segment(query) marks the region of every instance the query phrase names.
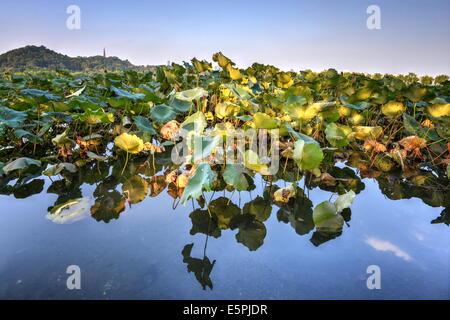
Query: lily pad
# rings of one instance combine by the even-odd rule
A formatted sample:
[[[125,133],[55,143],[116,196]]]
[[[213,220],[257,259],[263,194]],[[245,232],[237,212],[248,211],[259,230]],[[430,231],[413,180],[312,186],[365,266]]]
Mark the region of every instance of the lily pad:
[[[40,167],[41,165],[41,161],[25,157],[22,157],[10,162],[5,165],[2,169],[5,174],[8,174],[16,170],[23,170],[28,168],[31,166],[35,166]]]
[[[140,202],[145,199],[149,191],[149,186],[147,181],[143,178],[138,175],[135,175],[124,182],[122,186],[122,191],[127,198],[130,204],[135,204]]]
[[[245,170],[245,167],[241,164],[235,164],[231,163],[233,164],[227,164],[224,171],[223,176],[224,181],[229,185],[233,186],[236,190],[240,191],[244,191],[248,189],[249,185],[247,180],[244,174]]]
[[[54,207],[46,216],[46,218],[57,224],[68,224],[76,222],[84,219],[89,211],[91,199],[88,197],[83,197],[85,198],[72,199],[65,202]]]
[[[212,184],[216,178],[216,174],[211,168],[209,164],[205,163],[200,163],[196,169],[194,175],[190,178],[188,183],[185,188],[179,203],[184,204],[190,197],[197,199],[202,195],[203,188],[210,192]]]
[[[150,116],[156,123],[163,124],[176,118],[176,114],[174,110],[170,107],[166,105],[162,104],[160,105],[154,106],[154,107],[150,109]]]
[[[24,121],[26,120],[28,116],[27,113],[14,110],[10,109],[6,107],[0,107],[0,125],[4,124],[5,125],[12,128],[17,128],[23,125]]]
[[[142,116],[134,116],[133,119],[136,125],[139,130],[150,135],[154,135],[156,134],[156,130],[153,127],[148,119]]]
[[[312,143],[307,143],[303,140],[297,140],[294,145],[293,158],[298,165],[301,170],[310,170],[318,167],[322,161],[324,157],[323,151],[318,144]]]
[[[126,133],[124,133],[119,136],[116,137],[114,141],[115,146],[116,146],[125,151],[128,153],[134,154],[138,153],[142,151],[144,146],[142,139],[141,139],[135,135],[130,134]]]

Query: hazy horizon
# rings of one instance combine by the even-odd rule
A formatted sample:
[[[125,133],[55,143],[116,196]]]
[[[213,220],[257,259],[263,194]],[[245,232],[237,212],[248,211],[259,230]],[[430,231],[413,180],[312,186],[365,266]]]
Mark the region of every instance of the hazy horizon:
[[[3,9],[0,13],[0,28],[9,31],[0,33],[0,53],[28,45],[43,45],[52,50],[72,57],[101,55],[104,47],[108,56],[116,56],[137,65],[156,65],[174,62],[190,61],[194,57],[211,61],[213,53],[220,51],[242,67],[250,66],[254,62],[274,65],[283,70],[310,70],[319,71],[331,68],[341,71],[372,73],[406,74],[412,72],[421,75],[431,75],[450,74],[449,42],[450,28],[450,1],[384,1],[349,0],[340,2],[323,0],[311,2],[303,1],[255,1],[216,3],[197,1],[190,3],[175,1],[161,3],[153,1],[136,1],[131,4],[117,1],[59,1],[55,3],[48,0],[25,1],[20,0],[3,4]],[[67,7],[74,4],[81,8],[81,30],[70,30],[66,27]],[[369,30],[366,25],[368,5],[377,4],[381,10],[381,30]]]

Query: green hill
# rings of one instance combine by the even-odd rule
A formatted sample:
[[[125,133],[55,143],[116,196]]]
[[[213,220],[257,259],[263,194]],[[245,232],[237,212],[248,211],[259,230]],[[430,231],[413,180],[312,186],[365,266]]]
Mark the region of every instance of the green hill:
[[[66,70],[74,72],[79,71],[92,71],[105,69],[110,70],[135,69],[146,69],[146,67],[133,65],[127,60],[122,60],[117,57],[105,57],[101,56],[81,57],[71,57],[58,53],[43,46],[27,46],[12,50],[0,55],[0,70],[20,71],[38,69],[43,69],[56,70],[54,69]]]

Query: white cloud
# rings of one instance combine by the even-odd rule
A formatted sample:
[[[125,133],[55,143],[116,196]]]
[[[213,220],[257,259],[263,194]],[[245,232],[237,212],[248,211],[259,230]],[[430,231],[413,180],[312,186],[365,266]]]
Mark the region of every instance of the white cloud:
[[[412,257],[407,253],[388,241],[382,240],[375,238],[372,237],[365,240],[365,242],[373,248],[378,251],[386,251],[394,253],[397,257],[404,259],[406,261],[411,261]]]

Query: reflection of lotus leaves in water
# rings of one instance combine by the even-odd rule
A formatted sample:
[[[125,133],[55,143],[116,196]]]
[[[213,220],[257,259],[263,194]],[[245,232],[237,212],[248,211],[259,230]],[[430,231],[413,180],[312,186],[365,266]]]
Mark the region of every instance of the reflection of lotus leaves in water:
[[[55,223],[62,224],[67,224],[76,222],[85,218],[89,210],[91,200],[90,197],[88,197],[70,200],[62,204],[55,206],[45,217]]]

